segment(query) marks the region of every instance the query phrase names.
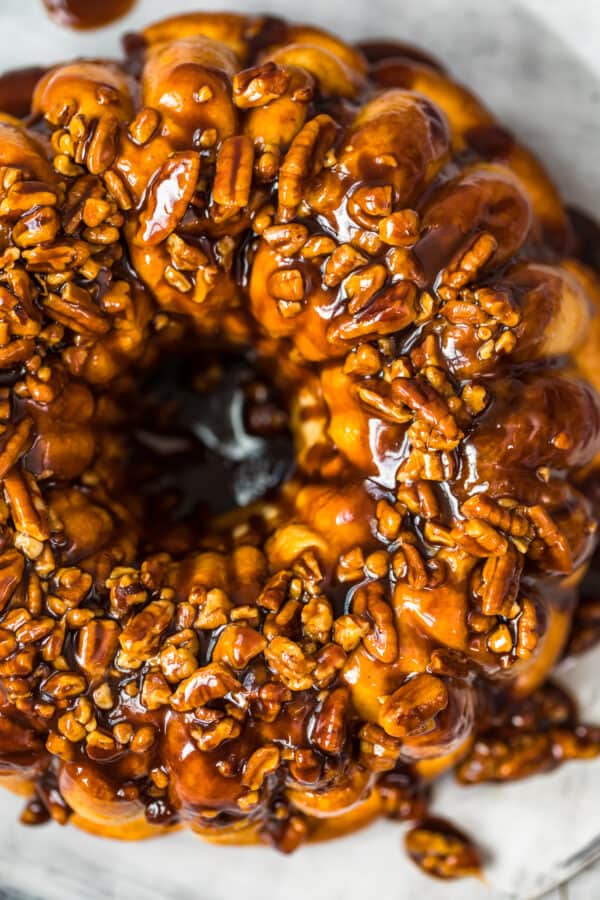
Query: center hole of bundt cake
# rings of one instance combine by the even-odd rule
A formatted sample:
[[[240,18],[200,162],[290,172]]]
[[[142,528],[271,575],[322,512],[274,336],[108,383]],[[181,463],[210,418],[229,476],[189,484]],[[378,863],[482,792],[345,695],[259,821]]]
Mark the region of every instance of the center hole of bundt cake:
[[[209,516],[247,505],[269,493],[289,475],[293,467],[293,451],[284,402],[247,355],[224,353],[174,355],[163,360],[140,386],[138,399],[140,414],[134,433],[133,474],[147,500],[151,518],[160,532],[183,524],[203,528]]]

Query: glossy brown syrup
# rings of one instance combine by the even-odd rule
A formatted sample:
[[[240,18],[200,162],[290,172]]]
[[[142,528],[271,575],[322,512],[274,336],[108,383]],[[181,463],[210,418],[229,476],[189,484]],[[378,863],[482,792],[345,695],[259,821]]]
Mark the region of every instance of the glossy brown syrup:
[[[135,4],[136,0],[43,0],[48,13],[57,24],[78,30],[91,29],[107,25],[127,14]]]
[[[31,107],[31,99],[36,84],[47,70],[37,66],[23,68],[8,71],[0,75],[0,110],[16,117],[23,118],[29,114]]]

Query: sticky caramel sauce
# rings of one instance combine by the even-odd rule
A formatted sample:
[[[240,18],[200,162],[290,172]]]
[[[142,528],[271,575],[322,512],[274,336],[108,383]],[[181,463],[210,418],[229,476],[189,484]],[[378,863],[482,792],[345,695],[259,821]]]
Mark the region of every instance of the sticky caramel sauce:
[[[79,30],[91,29],[109,24],[127,14],[135,4],[136,0],[95,0],[44,0],[44,4],[50,16],[57,24]]]
[[[39,66],[32,66],[7,71],[0,76],[0,111],[19,118],[25,118],[30,112],[32,96],[35,86],[47,70]]]

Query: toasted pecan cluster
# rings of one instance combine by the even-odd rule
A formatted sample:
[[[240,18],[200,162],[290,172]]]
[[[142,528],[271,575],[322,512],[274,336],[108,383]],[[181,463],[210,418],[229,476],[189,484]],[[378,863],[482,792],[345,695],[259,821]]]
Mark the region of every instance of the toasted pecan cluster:
[[[594,389],[600,289],[592,272],[574,258],[570,222],[546,173],[481,104],[430,60],[399,45],[349,46],[323,31],[270,18],[201,13],[161,21],[128,41],[125,61],[77,61],[49,70],[36,85],[26,120],[0,113],[0,537],[0,773],[3,784],[30,795],[23,821],[59,820],[108,836],[136,839],[184,824],[213,841],[269,842],[282,850],[358,827],[379,815],[415,820],[425,815],[427,783],[452,765],[463,783],[515,778],[600,752],[598,731],[581,726],[568,699],[545,680],[565,646],[597,526],[589,486],[600,447],[600,401]],[[151,516],[136,470],[131,434],[142,380],[170,354],[212,352],[215,347],[251,351],[287,403],[295,450],[295,473],[273,496],[204,523],[184,552],[147,552]],[[412,858],[443,877],[476,870],[479,859],[463,836],[425,819],[406,839]]]

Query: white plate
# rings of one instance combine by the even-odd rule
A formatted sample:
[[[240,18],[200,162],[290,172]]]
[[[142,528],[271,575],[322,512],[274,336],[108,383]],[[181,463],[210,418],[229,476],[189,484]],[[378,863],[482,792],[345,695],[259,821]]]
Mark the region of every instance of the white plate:
[[[596,839],[600,832],[600,760],[592,763],[573,763],[552,774],[500,787],[457,788],[448,778],[436,792],[435,811],[453,818],[471,832],[493,856],[486,870],[488,886],[472,881],[449,885],[428,881],[403,856],[400,826],[384,822],[337,842],[303,848],[289,859],[264,848],[212,848],[185,832],[139,845],[102,841],[68,828],[26,829],[15,823],[21,801],[4,793],[0,797],[0,892],[9,885],[47,900],[248,900],[362,900],[376,896],[387,900],[494,900],[509,896],[522,900],[536,896],[566,878],[596,852]],[[504,122],[540,153],[568,201],[592,211],[600,212],[600,9],[594,0],[534,0],[490,2],[479,0],[303,0],[302,4],[270,0],[231,0],[230,4],[211,0],[209,7],[271,12],[321,24],[352,40],[381,36],[417,43],[443,60],[459,77],[477,90]],[[169,13],[207,6],[200,0],[177,0],[171,7],[162,0],[141,0],[132,14],[110,27],[91,33],[73,33],[53,25],[41,11],[41,0],[1,0],[2,68],[57,61],[75,56],[117,54],[120,34]],[[581,698],[586,715],[600,719],[600,691],[595,689],[600,653],[595,652],[564,674]],[[593,877],[584,894],[589,898],[600,894],[600,879]]]

